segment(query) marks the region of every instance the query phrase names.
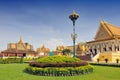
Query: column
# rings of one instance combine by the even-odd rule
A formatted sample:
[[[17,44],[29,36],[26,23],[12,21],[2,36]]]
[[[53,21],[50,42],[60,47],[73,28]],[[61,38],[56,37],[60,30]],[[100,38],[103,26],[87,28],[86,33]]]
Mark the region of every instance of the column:
[[[115,51],[115,44],[113,42],[112,47],[112,51]]]

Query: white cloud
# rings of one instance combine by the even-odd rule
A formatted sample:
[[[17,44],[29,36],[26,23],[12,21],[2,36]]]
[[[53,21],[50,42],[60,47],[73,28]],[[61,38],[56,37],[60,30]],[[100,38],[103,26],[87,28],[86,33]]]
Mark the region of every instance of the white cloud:
[[[45,42],[45,46],[49,48],[51,49],[49,50],[56,50],[56,47],[60,45],[64,45],[64,41],[62,39],[58,39],[52,38],[51,39]]]

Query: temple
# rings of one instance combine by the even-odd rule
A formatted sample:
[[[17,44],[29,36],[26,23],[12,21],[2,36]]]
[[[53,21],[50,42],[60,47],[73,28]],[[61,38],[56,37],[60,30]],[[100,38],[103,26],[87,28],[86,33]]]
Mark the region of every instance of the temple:
[[[20,37],[20,39],[18,43],[8,43],[7,48],[7,49],[1,52],[3,58],[4,57],[33,57],[37,56],[37,53],[33,50],[33,46],[28,43],[23,43],[22,37]]]
[[[100,23],[100,25],[93,41],[91,41],[84,43],[78,43],[76,46],[76,57],[77,57],[83,60],[90,61],[98,61],[96,60],[100,59],[98,60],[102,62],[105,61],[105,59],[108,59],[109,62],[116,62],[117,58],[118,59],[120,60],[120,28],[111,24],[107,22],[102,20]],[[62,55],[62,50],[66,48],[71,50],[73,53],[73,46],[58,46],[56,49],[56,55]]]
[[[97,61],[98,58],[100,61],[105,61],[105,59],[108,59],[108,61],[113,62],[117,61],[116,60],[116,59],[120,59],[120,28],[109,23],[102,20],[100,23],[99,29],[98,30],[93,41],[90,41],[86,43],[86,45],[88,49],[89,54],[90,54],[93,61]]]

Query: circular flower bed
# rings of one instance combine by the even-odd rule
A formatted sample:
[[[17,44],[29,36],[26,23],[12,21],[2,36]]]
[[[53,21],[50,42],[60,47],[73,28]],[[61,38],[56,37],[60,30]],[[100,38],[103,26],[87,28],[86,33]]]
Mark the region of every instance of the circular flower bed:
[[[69,76],[78,75],[85,74],[93,72],[93,67],[86,62],[82,62],[81,60],[77,58],[73,58],[64,56],[55,56],[49,57],[51,56],[47,57],[46,57],[38,59],[36,62],[30,62],[28,67],[26,67],[25,71],[31,74],[45,76]]]

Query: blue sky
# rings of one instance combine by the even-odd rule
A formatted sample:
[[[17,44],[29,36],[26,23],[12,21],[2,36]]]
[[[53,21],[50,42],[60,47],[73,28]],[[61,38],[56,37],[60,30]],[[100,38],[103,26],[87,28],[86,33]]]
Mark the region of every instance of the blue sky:
[[[106,21],[117,26],[120,26],[120,1],[118,0],[0,0],[0,50],[3,50],[7,48],[7,43],[17,43],[19,40],[20,36],[22,36],[24,42],[27,42],[33,45],[34,46],[34,50],[36,50],[36,48],[41,47],[44,43],[44,45],[52,50],[55,50],[55,47],[58,45],[72,45],[72,40],[70,36],[72,32],[72,23],[68,17],[72,12],[74,9],[80,16],[80,17],[76,22],[76,32],[78,35],[78,37],[76,43],[89,41],[93,40],[96,32],[99,26],[100,20],[104,19]]]

